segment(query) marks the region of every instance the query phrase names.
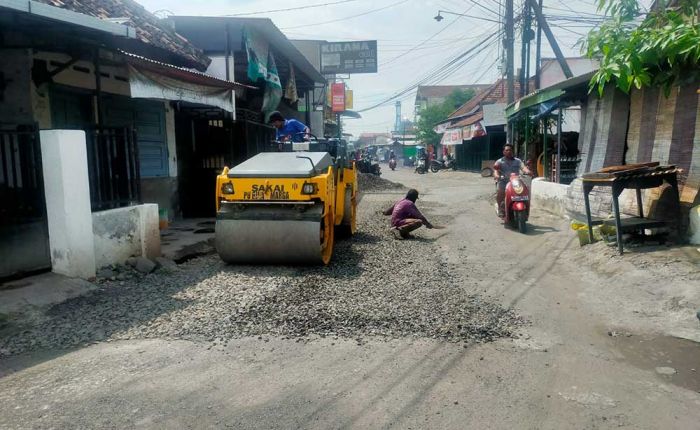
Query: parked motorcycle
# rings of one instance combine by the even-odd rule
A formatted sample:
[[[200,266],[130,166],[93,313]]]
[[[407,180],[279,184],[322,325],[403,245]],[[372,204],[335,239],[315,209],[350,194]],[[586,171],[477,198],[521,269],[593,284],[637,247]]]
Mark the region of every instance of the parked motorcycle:
[[[448,157],[443,160],[432,160],[430,167],[431,172],[436,173],[441,170],[457,170],[456,160],[450,157]]]
[[[428,170],[427,163],[425,158],[419,158],[416,162],[415,172],[421,174],[426,174]]]
[[[397,162],[395,158],[391,158],[390,160],[389,158],[389,166],[392,171],[396,170]]]
[[[530,206],[530,192],[528,188],[525,184],[522,177],[512,172],[505,190],[505,196],[502,208],[505,215],[503,224],[507,227],[517,228],[519,232],[525,234],[527,231],[527,222],[529,218]],[[496,204],[496,211],[499,212],[498,204]]]
[[[378,162],[369,156],[365,156],[359,160],[356,164],[358,169],[361,173],[368,173],[373,174],[379,176],[381,175],[381,169]]]

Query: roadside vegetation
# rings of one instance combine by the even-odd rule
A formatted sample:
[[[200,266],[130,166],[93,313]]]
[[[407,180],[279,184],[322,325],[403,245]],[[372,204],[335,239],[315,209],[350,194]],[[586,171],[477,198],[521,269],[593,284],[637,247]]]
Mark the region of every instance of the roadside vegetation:
[[[474,90],[469,89],[467,90],[456,90],[450,94],[442,104],[434,105],[421,110],[419,119],[416,125],[417,131],[417,140],[426,145],[436,145],[440,143],[441,135],[435,132],[434,128],[436,124],[443,121],[459,107],[470,100],[475,96]]]
[[[587,56],[600,59],[600,68],[591,80],[590,89],[595,90],[601,95],[608,84],[612,84],[627,94],[633,86],[638,89],[651,86],[661,87],[668,96],[673,86],[697,81],[700,76],[700,29],[698,22],[698,14],[700,10],[700,0],[658,0],[656,8],[643,18],[645,12],[638,0],[599,0],[598,9],[611,18],[588,34],[585,46]]]

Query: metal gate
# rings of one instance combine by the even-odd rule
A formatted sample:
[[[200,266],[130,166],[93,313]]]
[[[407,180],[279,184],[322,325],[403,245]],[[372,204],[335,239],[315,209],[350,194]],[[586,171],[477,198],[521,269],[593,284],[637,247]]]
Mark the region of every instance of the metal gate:
[[[41,154],[38,130],[33,126],[0,126],[0,256],[0,278],[15,276],[30,272],[51,268]]]
[[[114,128],[103,127],[87,131],[87,152],[92,212],[111,209],[137,204],[141,202],[140,172],[138,146],[135,131],[130,128]]]

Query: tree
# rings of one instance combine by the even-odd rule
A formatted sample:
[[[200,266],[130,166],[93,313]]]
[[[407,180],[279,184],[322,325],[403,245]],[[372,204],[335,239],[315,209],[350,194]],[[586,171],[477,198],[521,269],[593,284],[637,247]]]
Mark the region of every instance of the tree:
[[[468,90],[455,90],[449,95],[443,103],[427,107],[420,112],[420,117],[416,125],[416,133],[417,139],[426,145],[436,145],[440,143],[441,135],[435,132],[434,129],[437,124],[447,119],[449,115],[462,105],[472,99],[476,93],[469,88]]]
[[[590,84],[590,90],[597,89],[601,96],[606,86],[611,83],[627,94],[633,86],[639,89],[646,86],[661,86],[668,96],[673,86],[689,81],[696,81],[700,76],[698,66],[700,62],[700,27],[696,21],[700,10],[700,0],[676,0],[671,8],[666,7],[667,1],[659,0],[657,9],[651,11],[643,21],[639,22],[640,6],[638,0],[599,0],[598,9],[605,12],[611,19],[601,25],[599,29],[590,32],[585,43],[587,57],[600,59],[600,68],[593,77]]]

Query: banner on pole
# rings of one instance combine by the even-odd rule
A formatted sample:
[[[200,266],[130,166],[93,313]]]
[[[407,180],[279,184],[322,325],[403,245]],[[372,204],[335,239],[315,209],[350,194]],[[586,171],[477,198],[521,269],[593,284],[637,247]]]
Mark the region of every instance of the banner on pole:
[[[336,113],[345,111],[345,83],[334,83],[331,85],[332,103],[332,112]]]

